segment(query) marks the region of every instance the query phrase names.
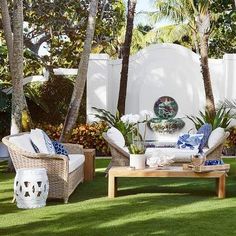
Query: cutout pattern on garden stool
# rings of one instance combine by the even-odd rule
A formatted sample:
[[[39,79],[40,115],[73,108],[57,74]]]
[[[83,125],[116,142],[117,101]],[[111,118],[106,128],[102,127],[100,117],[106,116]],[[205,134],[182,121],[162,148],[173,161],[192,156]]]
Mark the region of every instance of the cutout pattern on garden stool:
[[[46,200],[48,195],[49,187],[48,179],[46,171],[47,170],[43,168],[31,169],[25,168],[24,168],[17,170],[17,171],[14,183],[14,193],[17,203],[17,207],[26,209],[27,208],[37,208],[42,207],[46,205]]]

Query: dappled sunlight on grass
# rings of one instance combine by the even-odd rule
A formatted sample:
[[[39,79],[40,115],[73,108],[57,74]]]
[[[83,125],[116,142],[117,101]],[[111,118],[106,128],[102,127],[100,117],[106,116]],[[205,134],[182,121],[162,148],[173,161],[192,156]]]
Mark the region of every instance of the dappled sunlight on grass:
[[[236,230],[234,226],[236,218],[236,178],[233,174],[236,170],[231,170],[227,182],[227,199],[218,199],[215,193],[215,184],[210,180],[174,179],[142,178],[138,179],[132,178],[122,178],[119,182],[119,188],[118,197],[114,199],[107,199],[107,179],[105,177],[104,171],[110,160],[97,160],[97,168],[95,180],[81,184],[71,196],[68,204],[58,201],[48,201],[46,207],[38,209],[22,210],[18,209],[15,204],[11,204],[14,174],[4,173],[0,173],[0,212],[1,216],[0,225],[0,235],[34,235],[38,236],[53,235],[63,236],[66,235],[81,235],[98,236],[111,235],[115,236],[126,235],[134,236],[139,235],[179,235],[183,236],[192,235],[211,235],[232,235],[236,234]]]

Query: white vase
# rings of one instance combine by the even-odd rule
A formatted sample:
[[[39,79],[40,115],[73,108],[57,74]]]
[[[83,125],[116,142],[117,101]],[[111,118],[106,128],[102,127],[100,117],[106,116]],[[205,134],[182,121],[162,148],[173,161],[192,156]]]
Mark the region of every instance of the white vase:
[[[137,169],[145,169],[145,165],[146,159],[145,154],[130,154],[130,167]]]

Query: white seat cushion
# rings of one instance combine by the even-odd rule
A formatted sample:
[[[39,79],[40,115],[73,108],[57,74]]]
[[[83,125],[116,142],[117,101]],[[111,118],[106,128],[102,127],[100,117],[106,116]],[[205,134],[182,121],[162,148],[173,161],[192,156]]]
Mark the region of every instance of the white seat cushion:
[[[191,155],[196,155],[198,152],[198,150],[185,149],[171,148],[147,148],[146,152],[147,154],[153,152],[155,150],[159,150],[169,156],[174,156],[174,162],[190,162],[191,160]]]
[[[22,134],[24,135],[14,136],[9,138],[9,141],[15,144],[17,147],[29,152],[34,153],[35,153],[35,149],[33,148],[32,143],[30,138],[30,134]]]
[[[85,163],[85,158],[83,154],[69,154],[69,173],[73,172],[76,169],[82,165],[83,165],[84,161]]]
[[[119,130],[114,127],[110,127],[112,128],[108,129],[107,134],[108,137],[118,146],[122,148],[125,146],[125,140],[122,134]]]
[[[33,130],[32,128],[30,135],[30,137],[33,143],[38,149],[40,153],[51,154],[56,154],[54,147],[52,142],[44,131],[40,129],[37,129]]]
[[[214,146],[224,137],[225,133],[224,129],[220,127],[217,128],[211,132],[211,133],[208,140],[208,147],[210,148]]]

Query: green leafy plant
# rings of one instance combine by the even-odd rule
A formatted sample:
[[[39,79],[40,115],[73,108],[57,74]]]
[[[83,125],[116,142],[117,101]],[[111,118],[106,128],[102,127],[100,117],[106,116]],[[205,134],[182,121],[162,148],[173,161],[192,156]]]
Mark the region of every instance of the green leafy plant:
[[[84,148],[92,148],[96,149],[97,154],[100,155],[110,155],[108,146],[106,142],[102,137],[102,133],[107,131],[108,127],[106,123],[104,122],[96,122],[98,123],[88,124],[79,124],[73,129],[71,138],[70,138],[69,142],[71,143],[75,143],[83,145]],[[44,123],[42,124],[37,124],[36,127],[39,128],[43,129],[48,135],[51,139],[58,140],[60,136],[62,129],[62,124],[58,125],[53,125]]]
[[[213,130],[217,128],[218,127],[226,128],[229,126],[231,119],[232,119],[236,118],[236,114],[232,112],[232,110],[231,108],[227,108],[223,103],[217,110],[216,114],[213,118],[207,111],[204,112],[200,111],[199,114],[199,116],[187,116],[187,118],[191,120],[194,124],[197,130],[198,129],[203,125],[203,124],[208,123],[212,125],[212,128]]]
[[[106,122],[108,125],[108,126],[117,128],[122,134],[124,137],[126,146],[129,146],[132,142],[132,133],[137,131],[136,127],[134,127],[134,125],[127,123],[123,122],[121,119],[119,112],[117,111],[115,115],[114,115],[110,112],[104,109],[97,108],[95,107],[91,107],[98,113],[94,114],[94,116],[102,121]]]
[[[129,153],[132,154],[144,154],[146,150],[144,143],[144,141],[134,140],[136,141],[132,141],[134,142],[128,146]]]
[[[11,97],[2,91],[2,88],[9,83],[5,82],[2,82],[4,81],[0,80],[0,141],[5,135],[9,134],[10,129],[11,113]]]
[[[230,134],[225,143],[225,147],[229,148],[234,147],[236,147],[236,126],[232,126],[234,127],[231,127],[227,130],[231,133]]]

